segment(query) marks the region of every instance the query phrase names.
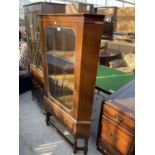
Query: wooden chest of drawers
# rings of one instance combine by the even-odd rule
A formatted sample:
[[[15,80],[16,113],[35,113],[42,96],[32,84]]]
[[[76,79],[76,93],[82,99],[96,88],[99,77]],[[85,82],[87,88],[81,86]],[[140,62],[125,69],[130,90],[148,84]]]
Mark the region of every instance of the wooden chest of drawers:
[[[133,80],[128,86],[120,90],[113,95],[112,95],[111,99],[107,101],[103,101],[102,107],[101,110],[100,120],[98,134],[97,142],[97,146],[104,154],[113,155],[130,155],[134,154],[135,142],[135,118],[134,114],[135,110],[134,104],[135,106],[134,99],[134,93]]]

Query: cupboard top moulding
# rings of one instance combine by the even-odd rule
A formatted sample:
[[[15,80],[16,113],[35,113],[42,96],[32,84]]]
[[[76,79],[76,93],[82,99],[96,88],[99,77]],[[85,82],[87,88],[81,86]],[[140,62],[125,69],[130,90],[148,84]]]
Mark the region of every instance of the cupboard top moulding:
[[[61,4],[48,2],[35,2],[37,3],[32,3],[25,5],[24,6],[25,10],[24,8],[25,12],[30,12],[39,11],[39,13],[45,13],[43,14],[52,13],[65,13],[65,4]]]
[[[40,14],[40,16],[43,22],[44,21],[53,21],[51,20],[57,21],[55,20],[59,21],[64,22],[62,21],[71,22],[76,22],[74,23],[83,22],[89,22],[94,23],[99,22],[99,24],[103,24],[103,20],[105,16],[103,15],[87,14],[80,13],[76,14],[69,14],[58,13],[54,14]]]
[[[44,103],[48,105],[53,113],[62,121],[65,120],[69,120],[70,122],[67,127],[71,129],[75,135],[80,137],[83,136],[88,137],[90,128],[91,116],[95,83],[99,53],[100,43],[102,31],[104,15],[78,14],[47,14],[45,15],[40,15],[41,27],[41,45],[43,53],[44,75],[45,96],[44,97],[45,101]]]
[[[115,93],[110,96],[109,99],[110,103],[109,101],[109,106],[114,107],[116,109],[121,109],[121,111],[125,111],[124,112],[127,117],[131,117],[131,119],[135,119],[135,81],[134,79],[131,81],[126,85],[120,89]]]

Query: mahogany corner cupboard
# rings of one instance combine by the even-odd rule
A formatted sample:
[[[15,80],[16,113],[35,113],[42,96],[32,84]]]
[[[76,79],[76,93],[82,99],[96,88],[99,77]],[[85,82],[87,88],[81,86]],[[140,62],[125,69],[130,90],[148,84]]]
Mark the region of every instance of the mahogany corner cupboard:
[[[94,90],[95,84],[99,53],[100,43],[102,31],[104,15],[76,14],[54,14],[52,15],[40,15],[41,26],[41,45],[43,53],[44,75],[44,83],[45,89],[44,100],[44,104],[46,111],[46,121],[48,126],[50,123],[50,116],[54,116],[59,122],[69,129],[72,134],[74,138],[73,144],[73,148],[74,152],[79,149],[84,151],[85,155],[87,153],[88,145],[88,141],[90,129],[91,121],[91,116],[93,101]],[[84,139],[84,145],[82,148],[77,146],[77,139]]]
[[[36,2],[38,3],[33,3],[25,5],[24,4],[25,23],[27,35],[27,39],[29,52],[30,60],[30,70],[32,78],[32,93],[33,99],[36,99],[41,106],[42,104],[43,97],[44,91],[44,87],[43,72],[42,53],[40,45],[40,22],[38,14],[43,13],[64,13],[65,11],[65,5],[63,4],[52,3],[46,2]]]

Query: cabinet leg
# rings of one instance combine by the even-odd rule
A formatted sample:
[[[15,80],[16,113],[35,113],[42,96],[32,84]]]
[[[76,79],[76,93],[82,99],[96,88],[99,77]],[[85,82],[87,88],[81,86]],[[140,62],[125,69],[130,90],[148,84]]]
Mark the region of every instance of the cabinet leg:
[[[87,155],[88,149],[88,138],[85,138],[84,141],[84,147],[82,147],[82,148],[77,146],[77,137],[76,137],[73,144],[73,153],[76,153],[78,149],[79,150],[80,150],[84,151],[84,155]]]
[[[46,116],[46,125],[49,126],[50,115],[47,111]]]
[[[84,151],[84,155],[87,155],[88,147],[88,139],[86,139],[88,138],[84,139],[85,144]]]
[[[73,153],[76,153],[77,149],[76,151],[77,147],[77,138],[75,138],[73,145]]]

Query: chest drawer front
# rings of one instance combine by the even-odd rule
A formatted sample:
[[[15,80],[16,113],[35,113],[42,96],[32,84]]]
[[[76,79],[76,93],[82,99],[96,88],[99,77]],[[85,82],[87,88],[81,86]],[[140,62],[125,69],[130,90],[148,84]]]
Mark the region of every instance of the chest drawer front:
[[[120,155],[121,153],[115,149],[107,142],[106,141],[99,138],[98,137],[97,145],[99,150],[100,150],[106,155]]]
[[[134,130],[135,129],[135,125],[134,121],[129,118],[126,116],[125,116],[118,111],[114,109],[109,106],[108,106],[105,104],[102,109],[102,113],[107,116],[115,122],[119,124],[120,125],[127,126],[129,128]]]
[[[122,128],[115,123],[114,123],[109,119],[105,116],[103,114],[101,124],[101,128],[100,137],[105,140],[110,144],[116,149],[120,152],[125,155],[127,155],[129,151],[131,146],[134,139],[134,135],[133,135],[126,130]]]

